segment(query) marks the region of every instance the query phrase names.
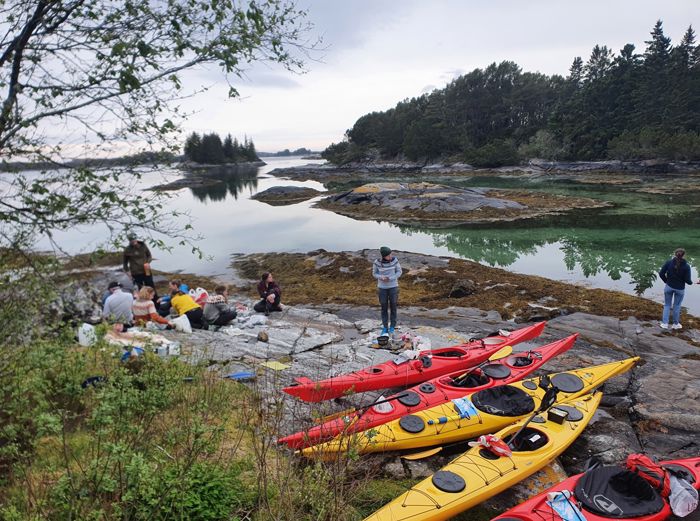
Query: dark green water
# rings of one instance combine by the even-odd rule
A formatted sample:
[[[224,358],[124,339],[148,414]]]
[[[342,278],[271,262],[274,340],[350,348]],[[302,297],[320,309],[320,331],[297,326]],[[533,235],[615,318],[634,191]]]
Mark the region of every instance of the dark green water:
[[[604,200],[614,205],[607,208],[576,211],[567,215],[536,219],[525,222],[468,226],[446,229],[410,228],[433,236],[435,246],[444,246],[455,255],[518,272],[536,274],[556,279],[582,283],[597,287],[608,287],[660,300],[664,285],[655,274],[676,247],[684,247],[688,253],[687,260],[695,267],[695,258],[700,259],[700,193],[690,192],[674,195],[663,195],[634,192],[634,186],[585,185],[569,182],[526,181],[512,178],[492,177],[475,177],[452,185],[464,187],[483,187],[536,190],[550,193]],[[686,293],[685,305],[690,309],[700,311],[700,288],[690,288]],[[697,271],[693,268],[693,278],[697,280]]]

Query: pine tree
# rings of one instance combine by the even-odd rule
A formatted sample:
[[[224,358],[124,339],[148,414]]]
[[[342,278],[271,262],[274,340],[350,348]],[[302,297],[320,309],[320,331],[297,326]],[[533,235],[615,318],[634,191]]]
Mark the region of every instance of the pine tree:
[[[224,140],[223,145],[223,152],[224,158],[226,162],[236,162],[235,151],[233,144],[233,140],[231,134],[229,133]]]
[[[583,62],[581,57],[576,57],[570,67],[568,79],[570,83],[577,87],[581,86],[583,79]]]
[[[253,142],[251,138],[247,143],[246,150],[246,160],[252,162],[260,160],[259,159]]]
[[[187,159],[194,162],[200,162],[200,155],[201,139],[199,135],[195,132],[191,133],[185,141],[184,150],[184,154]]]
[[[212,164],[220,164],[224,162],[223,146],[219,135],[215,133],[211,133],[203,136],[201,145],[202,155],[201,162]]]
[[[591,82],[601,79],[608,73],[611,67],[613,54],[612,51],[605,46],[596,45],[593,49],[590,57],[587,63],[583,69],[584,71],[586,81]]]

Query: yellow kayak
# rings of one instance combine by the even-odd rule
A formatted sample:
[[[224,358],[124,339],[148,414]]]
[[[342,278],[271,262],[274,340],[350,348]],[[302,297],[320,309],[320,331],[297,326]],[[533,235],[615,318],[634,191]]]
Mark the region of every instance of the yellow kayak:
[[[327,442],[304,449],[301,454],[314,458],[328,459],[340,452],[351,451],[362,453],[411,449],[457,442],[496,431],[532,414],[539,406],[545,391],[538,386],[535,378],[512,384],[494,387],[417,412],[367,430],[339,436]],[[639,361],[639,356],[620,361],[549,375],[552,382],[559,390],[556,401],[565,401],[585,395],[613,377],[629,370]]]
[[[597,392],[555,405],[552,409],[566,410],[568,414],[561,424],[549,419],[547,411],[537,416],[518,437],[519,444],[510,457],[496,456],[481,447],[473,447],[436,473],[417,484],[400,496],[368,517],[365,521],[401,521],[446,520],[504,490],[534,473],[548,464],[563,452],[577,437],[589,422],[600,402],[603,393]],[[516,433],[526,419],[499,431],[496,435],[506,442]]]

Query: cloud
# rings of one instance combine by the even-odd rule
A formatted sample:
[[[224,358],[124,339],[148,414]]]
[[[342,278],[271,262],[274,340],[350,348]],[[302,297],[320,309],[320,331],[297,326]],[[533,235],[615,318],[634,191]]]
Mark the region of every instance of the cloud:
[[[265,71],[258,68],[243,75],[241,79],[242,81],[241,85],[249,84],[256,87],[269,88],[291,89],[300,88],[302,84],[295,79],[294,75],[287,71],[280,72],[270,71]]]

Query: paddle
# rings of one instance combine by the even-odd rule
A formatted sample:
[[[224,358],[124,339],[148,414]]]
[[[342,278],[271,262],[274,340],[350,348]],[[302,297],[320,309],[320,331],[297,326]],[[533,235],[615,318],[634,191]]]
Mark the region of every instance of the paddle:
[[[429,457],[440,452],[443,448],[442,445],[434,448],[424,451],[416,453],[408,454],[400,456],[403,460],[417,460]]]
[[[556,401],[558,390],[556,386],[552,385],[550,378],[547,375],[540,377],[539,387],[546,391],[542,399],[539,407],[528,419],[525,423],[516,433],[508,444],[511,449],[515,450],[513,443],[522,432],[533,419],[538,414],[545,411],[553,406]],[[427,420],[429,425],[446,423],[449,421],[457,421],[463,417],[456,415],[455,416],[443,417],[432,420]],[[434,448],[430,450],[411,454],[403,459],[419,459],[428,457],[439,451],[431,452]],[[438,447],[440,449],[464,442],[460,441],[455,443]]]
[[[504,358],[512,354],[513,350],[512,346],[508,345],[502,348],[492,355],[488,359],[477,366],[473,368],[459,376],[453,379],[453,386],[461,386],[469,375],[476,369],[480,369],[491,362]]]
[[[547,375],[540,377],[539,386],[542,389],[546,391],[541,401],[540,407],[530,416],[519,430],[512,436],[510,441],[508,444],[512,450],[517,450],[517,438],[537,415],[551,408],[555,403],[559,389],[551,383],[551,380]]]
[[[323,423],[344,416],[358,412],[364,412],[368,409],[376,405],[390,402],[398,399],[406,395],[406,393],[402,393],[381,401],[375,402],[369,405],[356,408],[351,408],[327,415],[314,420],[315,424]],[[466,373],[457,378],[460,378],[468,376],[470,372],[477,368],[480,368],[496,360],[504,358],[512,354],[513,350],[512,346],[505,346],[490,356],[488,359]]]

